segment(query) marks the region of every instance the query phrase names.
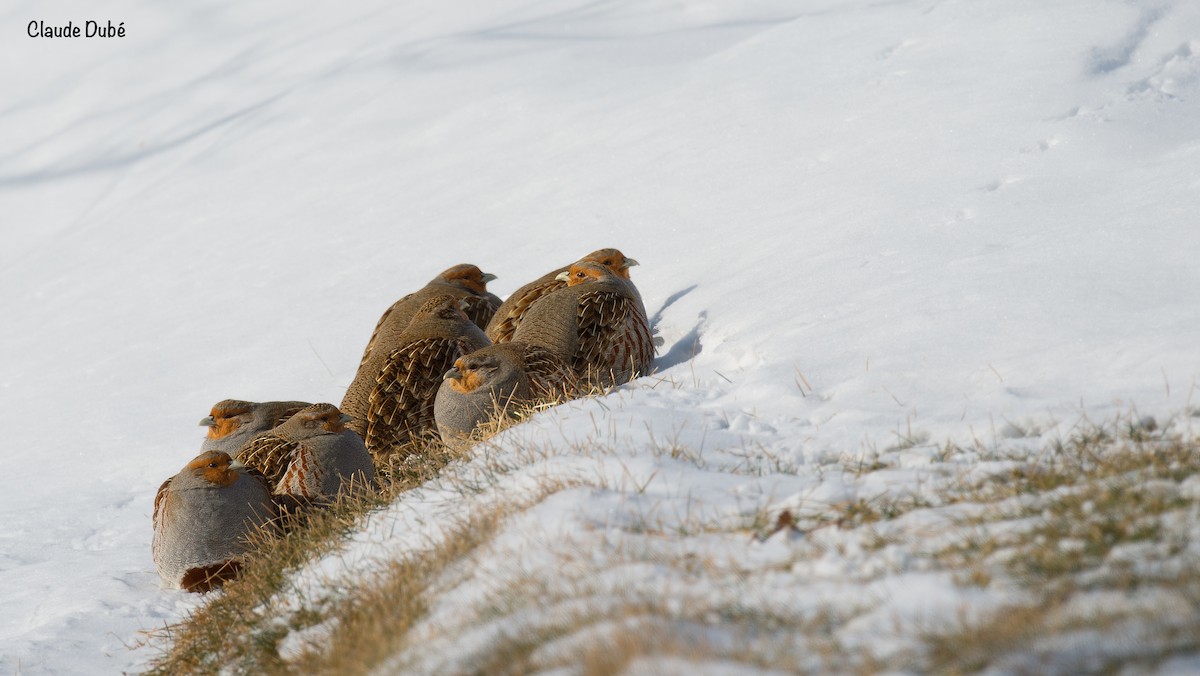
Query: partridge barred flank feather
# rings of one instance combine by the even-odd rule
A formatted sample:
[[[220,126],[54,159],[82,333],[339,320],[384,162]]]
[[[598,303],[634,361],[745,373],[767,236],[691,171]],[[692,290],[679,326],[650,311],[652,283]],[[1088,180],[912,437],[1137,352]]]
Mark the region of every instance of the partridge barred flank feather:
[[[569,270],[569,265],[557,269],[517,289],[500,306],[486,327],[486,334],[495,343],[502,343],[511,341],[516,330],[528,310],[535,302],[551,292],[566,287],[566,282],[557,278],[560,274]],[[630,280],[629,268],[638,265],[638,261],[627,257],[616,248],[607,248],[592,252],[575,262],[591,262],[598,263],[610,269],[616,275],[625,280]]]
[[[169,585],[189,591],[204,592],[219,586],[236,575],[241,565],[241,557],[248,549],[247,536],[271,522],[275,515],[275,507],[265,480],[261,475],[232,460],[226,452],[205,451],[190,462],[180,472],[160,485],[154,501],[152,555],[161,578]]]
[[[286,401],[252,402],[239,400],[227,399],[213,405],[210,416],[203,418],[199,424],[209,429],[200,450],[215,450],[234,455],[253,437],[282,423],[303,408],[310,405],[306,402]]]
[[[621,384],[650,371],[654,354],[654,343],[645,310],[631,283],[615,275],[607,268],[594,262],[574,263],[559,279],[568,283],[567,287],[552,292],[531,307],[514,334],[514,340],[545,347],[569,365],[580,379],[602,386]]]
[[[360,360],[360,367],[370,359],[377,344],[393,344],[395,338],[406,329],[416,313],[425,303],[436,296],[449,296],[463,301],[462,309],[472,321],[481,329],[486,326],[501,305],[500,299],[486,290],[487,283],[497,278],[494,274],[482,272],[477,266],[470,264],[460,264],[451,267],[439,274],[423,288],[398,300],[383,313],[376,326]]]
[[[359,431],[378,464],[401,446],[435,429],[434,400],[443,375],[457,359],[490,344],[480,328],[467,318],[455,297],[437,296],[426,301],[415,315],[406,330],[388,342],[377,345],[370,359],[363,364],[343,399],[342,410],[354,417],[350,428]]]
[[[351,486],[362,488],[372,486],[375,477],[374,466],[363,442],[359,436],[344,426],[351,419],[331,403],[317,403],[303,409],[286,422],[268,433],[256,437],[239,452],[238,458],[247,465],[262,472],[278,494],[310,499],[333,497],[348,490]]]
[[[434,411],[438,432],[445,444],[453,444],[469,436],[476,426],[497,415],[511,413],[515,406],[540,400],[549,401],[574,392],[574,372],[549,350],[522,342],[510,342],[483,348],[456,360],[453,368],[446,373],[436,395]]]

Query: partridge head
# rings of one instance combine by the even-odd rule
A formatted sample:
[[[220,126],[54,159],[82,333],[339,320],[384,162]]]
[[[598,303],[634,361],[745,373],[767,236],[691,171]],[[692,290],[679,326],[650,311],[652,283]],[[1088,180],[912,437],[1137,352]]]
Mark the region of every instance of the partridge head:
[[[510,342],[484,348],[459,358],[446,373],[437,393],[434,410],[438,432],[444,442],[450,444],[469,436],[477,426],[495,417],[514,414],[523,404],[553,400],[573,389],[573,374],[563,362],[543,348],[519,342]]]
[[[449,296],[436,296],[429,299],[418,309],[408,327],[392,341],[392,346],[386,354],[380,350],[361,366],[342,403],[342,410],[354,417],[350,427],[361,433],[368,448],[376,458],[390,454],[403,445],[435,429],[433,406],[435,396],[443,375],[457,359],[489,344],[485,335],[463,312],[459,299]]]
[[[336,496],[353,490],[368,489],[374,486],[375,472],[373,462],[361,438],[344,425],[352,419],[330,403],[321,403],[312,405],[298,413],[289,421],[244,450],[248,464],[261,463],[271,471],[276,493],[312,501]]]
[[[345,424],[349,419],[336,406],[326,403],[309,405],[269,432],[256,437],[239,450],[237,459],[260,472],[265,476],[271,486],[275,486],[282,478],[298,447],[302,444],[319,437],[339,435],[347,431]]]
[[[227,399],[213,405],[210,415],[200,420],[200,425],[209,428],[200,450],[220,450],[232,455],[257,434],[268,430],[285,421],[309,403],[298,401],[279,401],[255,402]]]
[[[538,300],[554,290],[565,287],[565,283],[557,277],[569,269],[569,265],[557,269],[519,288],[507,298],[495,313],[486,328],[487,335],[495,344],[512,340],[517,327],[530,307]],[[629,268],[638,265],[637,261],[624,255],[620,250],[613,248],[605,248],[590,253],[575,262],[594,262],[609,268],[619,277],[626,280],[630,279]]]
[[[641,299],[630,283],[603,266],[592,262],[577,262],[556,277],[567,286],[552,292],[531,307],[514,334],[514,340],[526,342],[546,348],[572,367],[579,378],[601,386],[620,384],[650,371],[654,354],[653,338]]]
[[[268,525],[275,516],[275,507],[265,480],[222,451],[205,451],[190,462],[177,474],[161,485],[154,500],[152,554],[161,577],[168,585],[192,591],[208,591],[237,575],[241,565],[241,557],[250,547],[248,539],[255,531]]]
[[[469,318],[481,329],[486,326],[502,303],[498,297],[487,291],[487,283],[495,279],[495,275],[481,271],[478,266],[471,264],[458,264],[441,272],[423,288],[400,299],[391,305],[379,319],[360,361],[360,367],[375,353],[377,347],[386,355],[394,346],[395,338],[408,327],[417,311],[428,301],[437,296],[449,296],[462,301],[462,308]]]
[[[442,272],[429,283],[434,286],[443,286],[452,288],[456,287],[470,292],[478,296],[485,296],[488,292],[486,287],[487,283],[496,279],[495,275],[483,272],[478,266],[471,264],[458,264],[447,269]]]

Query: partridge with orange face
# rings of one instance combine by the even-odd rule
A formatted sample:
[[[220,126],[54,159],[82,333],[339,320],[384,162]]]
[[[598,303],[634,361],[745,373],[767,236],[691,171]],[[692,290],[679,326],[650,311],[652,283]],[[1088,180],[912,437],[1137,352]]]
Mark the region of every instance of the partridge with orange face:
[[[516,330],[531,306],[537,301],[548,294],[567,285],[565,281],[558,279],[559,275],[569,270],[569,265],[555,270],[519,288],[508,297],[500,307],[487,325],[485,332],[494,343],[502,343],[511,341]],[[629,267],[638,265],[638,261],[627,257],[617,249],[607,248],[592,252],[577,261],[598,263],[608,268],[617,276],[625,280],[630,281]],[[641,303],[640,295],[637,302]]]
[[[154,498],[152,555],[160,576],[167,585],[195,592],[205,592],[236,576],[241,566],[241,557],[248,549],[248,536],[274,519],[275,508],[265,479],[219,451],[205,451],[194,459],[176,475],[162,484]]]
[[[293,401],[279,401],[255,402],[227,399],[213,405],[210,416],[203,418],[199,424],[209,429],[200,450],[215,450],[234,455],[256,435],[271,429],[285,421],[300,410],[309,405],[307,402]]]
[[[353,417],[350,427],[359,432],[378,464],[405,444],[435,430],[434,399],[444,373],[451,368],[457,359],[490,344],[481,329],[468,319],[456,297],[437,296],[427,300],[417,312],[407,328],[393,339],[376,346],[373,354],[363,365],[348,389],[340,408]]]
[[[318,403],[306,407],[280,426],[255,438],[239,452],[238,459],[263,473],[278,494],[308,499],[331,498],[354,488],[365,488],[373,485],[375,477],[374,464],[361,438],[344,425],[351,419],[332,404]]]
[[[640,299],[630,283],[600,264],[583,262],[573,264],[568,271],[560,274],[558,279],[567,283],[566,287],[549,293],[530,308],[514,335],[514,340],[544,347],[568,364],[580,379],[601,386],[622,384],[637,376],[649,373],[654,355],[654,343],[649,323]]]
[[[494,274],[482,272],[477,266],[469,264],[458,264],[442,272],[421,289],[398,300],[384,312],[377,324],[360,360],[360,369],[370,358],[377,344],[393,344],[396,337],[406,329],[420,307],[434,296],[449,296],[462,301],[462,309],[472,321],[481,329],[486,326],[501,305],[500,299],[486,290],[487,283],[497,278]]]
[[[446,444],[456,443],[468,438],[477,426],[498,416],[511,414],[522,405],[543,401],[554,401],[573,392],[575,379],[572,370],[552,353],[544,348],[520,342],[509,342],[483,348],[458,359],[446,374],[435,399],[434,414],[439,435]]]

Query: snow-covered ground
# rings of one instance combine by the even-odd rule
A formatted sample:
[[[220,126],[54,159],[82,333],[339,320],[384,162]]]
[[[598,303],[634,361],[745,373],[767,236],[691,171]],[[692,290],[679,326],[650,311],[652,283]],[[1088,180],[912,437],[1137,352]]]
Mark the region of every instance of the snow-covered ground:
[[[1200,4],[1187,0],[902,0],[898,1],[494,0],[475,2],[220,3],[115,1],[5,4],[0,11],[0,354],[0,461],[0,668],[7,672],[113,672],[143,667],[154,652],[134,649],[144,631],[176,621],[203,599],[160,588],[149,553],[152,493],[199,449],[197,421],[220,398],[340,401],[380,311],[448,266],[469,261],[496,275],[499,295],[590,250],[613,245],[642,263],[632,273],[665,341],[656,377],[543,416],[508,436],[510,447],[595,435],[621,450],[586,467],[611,494],[574,488],[511,524],[494,547],[520,550],[561,526],[550,514],[583,523],[695,511],[737,517],[761,508],[851,499],[865,488],[828,467],[845,457],[953,442],[990,444],[1035,430],[1034,438],[1132,410],[1186,427],[1200,376]],[[954,593],[947,581],[794,568],[791,576],[814,590],[892,599],[856,629],[862,635]],[[89,19],[125,24],[126,38],[28,38],[29,21],[82,25]],[[728,468],[766,458],[790,471],[750,480]],[[708,462],[680,463],[662,450],[678,439]],[[638,572],[613,565],[607,585],[639,584]],[[464,607],[486,592],[482,583],[461,590]],[[443,607],[430,622],[454,625]],[[888,475],[920,483],[921,471]]]

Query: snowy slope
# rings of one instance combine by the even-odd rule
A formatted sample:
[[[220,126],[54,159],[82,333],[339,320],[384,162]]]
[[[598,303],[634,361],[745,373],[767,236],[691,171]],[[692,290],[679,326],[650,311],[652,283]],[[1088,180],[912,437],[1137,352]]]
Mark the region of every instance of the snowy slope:
[[[757,2],[651,1],[354,2],[300,10],[292,3],[125,2],[10,4],[0,10],[0,210],[5,242],[0,254],[0,415],[6,430],[0,498],[0,666],[21,673],[131,670],[152,656],[127,649],[143,630],[176,620],[199,600],[160,589],[149,555],[152,492],[199,448],[198,419],[222,397],[339,401],[379,311],[450,264],[471,261],[500,277],[491,287],[501,294],[596,247],[615,246],[642,262],[633,275],[667,343],[657,365],[672,387],[640,383],[619,394],[630,412],[611,414],[612,439],[651,476],[663,460],[648,452],[650,437],[685,430],[688,442],[722,448],[762,446],[800,469],[772,498],[841,492],[813,468],[837,456],[908,443],[999,439],[1015,428],[1047,430],[1132,409],[1169,419],[1197,403],[1200,265],[1200,5],[1187,1]],[[93,19],[124,22],[127,38],[29,39],[27,23]],[[519,434],[587,434],[603,410],[590,403],[569,407]],[[679,466],[671,490],[733,480]],[[732,491],[704,489],[711,509],[731,509]]]

